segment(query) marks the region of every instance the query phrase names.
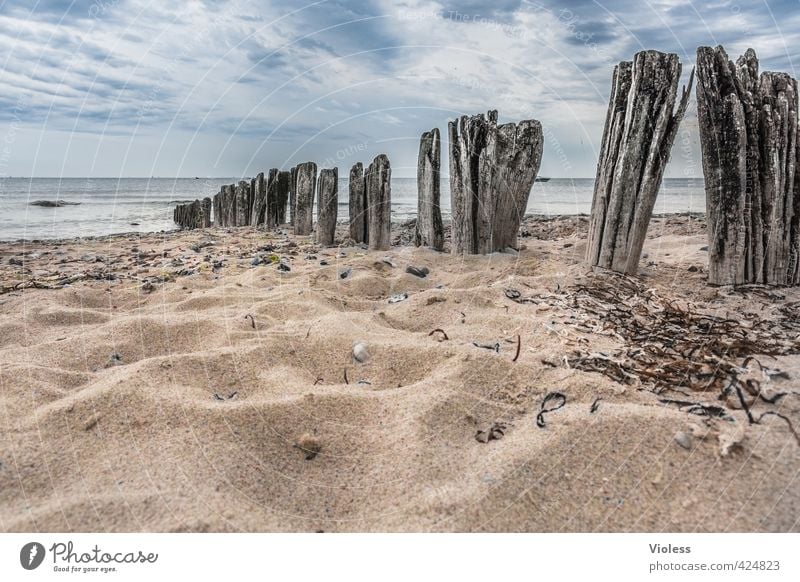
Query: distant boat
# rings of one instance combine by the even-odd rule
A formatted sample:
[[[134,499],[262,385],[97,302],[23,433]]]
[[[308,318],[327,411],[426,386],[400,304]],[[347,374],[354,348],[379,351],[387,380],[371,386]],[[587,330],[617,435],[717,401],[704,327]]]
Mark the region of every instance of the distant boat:
[[[537,177],[536,179],[535,177],[535,182],[547,182],[552,178],[546,177]]]

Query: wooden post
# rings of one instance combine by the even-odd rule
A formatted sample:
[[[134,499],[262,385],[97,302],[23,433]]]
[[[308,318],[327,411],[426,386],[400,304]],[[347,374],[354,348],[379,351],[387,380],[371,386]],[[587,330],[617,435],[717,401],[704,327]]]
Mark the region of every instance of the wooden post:
[[[213,222],[215,226],[221,226],[221,213],[222,187],[219,193],[215,194],[213,198]]]
[[[391,245],[391,169],[389,159],[385,154],[381,154],[371,163],[365,175],[367,195],[368,219],[368,238],[369,248],[373,250],[388,250]]]
[[[444,230],[440,206],[440,183],[441,149],[439,128],[435,128],[431,131],[423,133],[421,137],[418,159],[417,179],[418,197],[418,212],[415,231],[415,246],[427,246],[439,251],[443,250],[444,240]]]
[[[205,197],[202,201],[201,205],[202,217],[202,227],[205,228],[210,227],[212,223],[211,218],[211,213],[212,201],[210,197]]]
[[[277,224],[275,216],[276,216],[277,200],[277,178],[279,170],[276,167],[269,170],[266,186],[266,198],[267,202],[266,207],[266,213],[265,224],[267,228],[274,228]]]
[[[798,128],[797,81],[787,74],[767,72],[759,74],[759,63],[755,52],[750,48],[734,65],[722,47],[700,47],[697,52],[697,91],[698,115],[705,182],[709,245],[709,283],[717,285],[757,284],[780,285],[797,285],[800,281],[797,262],[800,258],[800,208]]]
[[[349,175],[349,234],[351,239],[356,243],[364,243],[368,242],[368,218],[366,194],[366,187],[363,164],[359,162],[352,166]]]
[[[235,226],[246,226],[249,222],[249,210],[248,206],[249,192],[250,185],[248,181],[241,180],[236,187],[236,203]]]
[[[455,254],[485,254],[517,246],[517,233],[527,205],[531,190],[540,166],[543,148],[543,137],[541,125],[537,120],[526,120],[497,126],[497,111],[492,110],[485,115],[463,116],[456,122],[449,123],[452,230],[451,252]]]
[[[296,211],[296,218],[294,224],[294,233],[298,235],[310,235],[313,227],[313,209],[315,189],[317,177],[317,165],[313,162],[300,163],[296,168],[296,180],[297,184],[295,197]]]
[[[688,87],[684,87],[680,103],[674,112],[682,66],[677,55],[650,51],[636,53],[632,62],[623,61],[614,70],[611,95],[597,168],[587,249],[587,263],[631,275],[636,274],[649,223],[674,140],[688,104],[694,73],[690,76]]]
[[[290,171],[290,200],[289,204],[290,208],[290,223],[293,227],[295,223],[296,207],[296,200],[297,178],[297,168],[295,165]]]
[[[291,175],[290,171],[279,171],[275,178],[273,214],[274,225],[278,226],[286,223],[287,213],[287,207],[289,198]]]
[[[264,224],[265,220],[267,199],[266,198],[266,188],[264,176],[264,172],[258,174],[254,180],[253,207],[250,220],[250,224],[255,227]]]
[[[233,184],[223,186],[224,197],[223,195],[223,214],[224,226],[228,227],[236,225],[235,224],[236,204],[235,189]]]
[[[334,244],[334,240],[336,227],[338,208],[338,168],[324,169],[320,170],[318,185],[318,213],[316,235],[316,242],[321,245],[330,246]]]

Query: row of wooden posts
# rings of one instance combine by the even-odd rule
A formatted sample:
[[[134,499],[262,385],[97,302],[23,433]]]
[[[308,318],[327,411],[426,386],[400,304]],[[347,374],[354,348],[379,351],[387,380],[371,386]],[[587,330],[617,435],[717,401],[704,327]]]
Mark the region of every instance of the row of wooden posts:
[[[760,72],[753,49],[733,63],[722,48],[700,47],[697,52],[697,101],[709,235],[709,283],[717,285],[745,284],[800,285],[800,160],[797,81],[786,73]],[[587,264],[628,274],[636,274],[648,228],[674,140],[689,103],[695,70],[678,98],[681,64],[677,55],[644,50],[615,68],[595,181],[586,255]],[[452,254],[485,254],[517,246],[517,234],[541,161],[544,139],[541,125],[536,119],[498,125],[496,110],[485,115],[465,116],[448,124]],[[310,161],[285,172],[272,169],[265,182],[263,173],[251,181],[223,187],[218,195],[175,208],[175,221],[183,228],[210,227],[212,206],[215,226],[277,227],[288,219],[296,234],[311,235],[315,189],[318,209],[316,239],[320,245],[333,245],[338,207],[338,168],[322,169],[317,177],[317,165]],[[387,249],[391,243],[391,170],[388,158],[381,154],[365,169],[360,162],[351,167],[349,178],[349,237],[374,249]],[[421,135],[417,171],[418,199],[415,244],[443,250],[445,239],[440,203],[441,142],[438,127]]]

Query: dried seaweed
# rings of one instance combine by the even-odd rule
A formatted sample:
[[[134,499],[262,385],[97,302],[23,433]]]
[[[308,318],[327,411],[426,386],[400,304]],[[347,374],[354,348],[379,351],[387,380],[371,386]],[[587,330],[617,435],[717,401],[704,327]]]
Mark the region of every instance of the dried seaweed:
[[[566,403],[566,396],[559,392],[552,392],[547,394],[542,402],[540,411],[537,416],[536,423],[540,428],[544,428],[546,425],[544,415],[564,407]],[[556,401],[555,405],[549,408],[546,408],[547,404],[552,401]]]

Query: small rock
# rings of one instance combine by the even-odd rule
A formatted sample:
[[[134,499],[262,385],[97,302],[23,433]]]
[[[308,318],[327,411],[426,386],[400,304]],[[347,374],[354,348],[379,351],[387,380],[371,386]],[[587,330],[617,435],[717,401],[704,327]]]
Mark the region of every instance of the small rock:
[[[704,246],[699,249],[700,251],[704,251],[707,252],[709,248],[708,246]]]
[[[257,266],[261,264],[263,260],[261,257],[257,256],[252,258],[250,262],[251,266]]]
[[[323,259],[319,262],[320,266],[327,266],[329,265],[328,261]]]
[[[142,292],[148,294],[154,291],[155,287],[152,282],[149,281],[145,281],[141,286],[140,288]]]
[[[347,268],[339,269],[338,274],[338,278],[341,279],[347,279],[351,275],[352,269],[351,267],[345,267]]]
[[[420,278],[425,278],[429,272],[429,269],[426,267],[417,267],[409,265],[404,272],[411,274]]]
[[[687,450],[691,450],[692,443],[691,436],[687,433],[683,431],[680,431],[675,434],[674,439],[677,444],[681,447]]]
[[[385,257],[383,258],[382,259],[382,263],[386,264],[392,267],[395,267],[395,264],[393,262],[390,257]]]
[[[19,266],[23,266],[24,264],[22,260],[17,258],[12,257],[8,260],[9,264]]]
[[[392,304],[404,301],[408,299],[408,294],[406,293],[400,293],[398,294],[394,294],[388,299],[388,303]]]
[[[688,267],[688,271],[691,272],[698,272],[699,270],[700,269],[696,266],[692,265],[693,266]]]
[[[353,345],[352,353],[354,361],[360,363],[365,363],[370,359],[370,355],[367,346],[364,342],[358,342]]]
[[[284,263],[285,262],[280,262],[277,267],[277,270],[283,272],[287,272],[291,271],[291,269],[288,264]]]
[[[322,446],[319,439],[309,433],[306,433],[299,437],[295,446],[303,452],[306,460],[312,460],[320,453]]]
[[[117,352],[113,352],[109,357],[109,358],[105,365],[106,368],[117,366],[123,364],[122,360],[122,356]]]

